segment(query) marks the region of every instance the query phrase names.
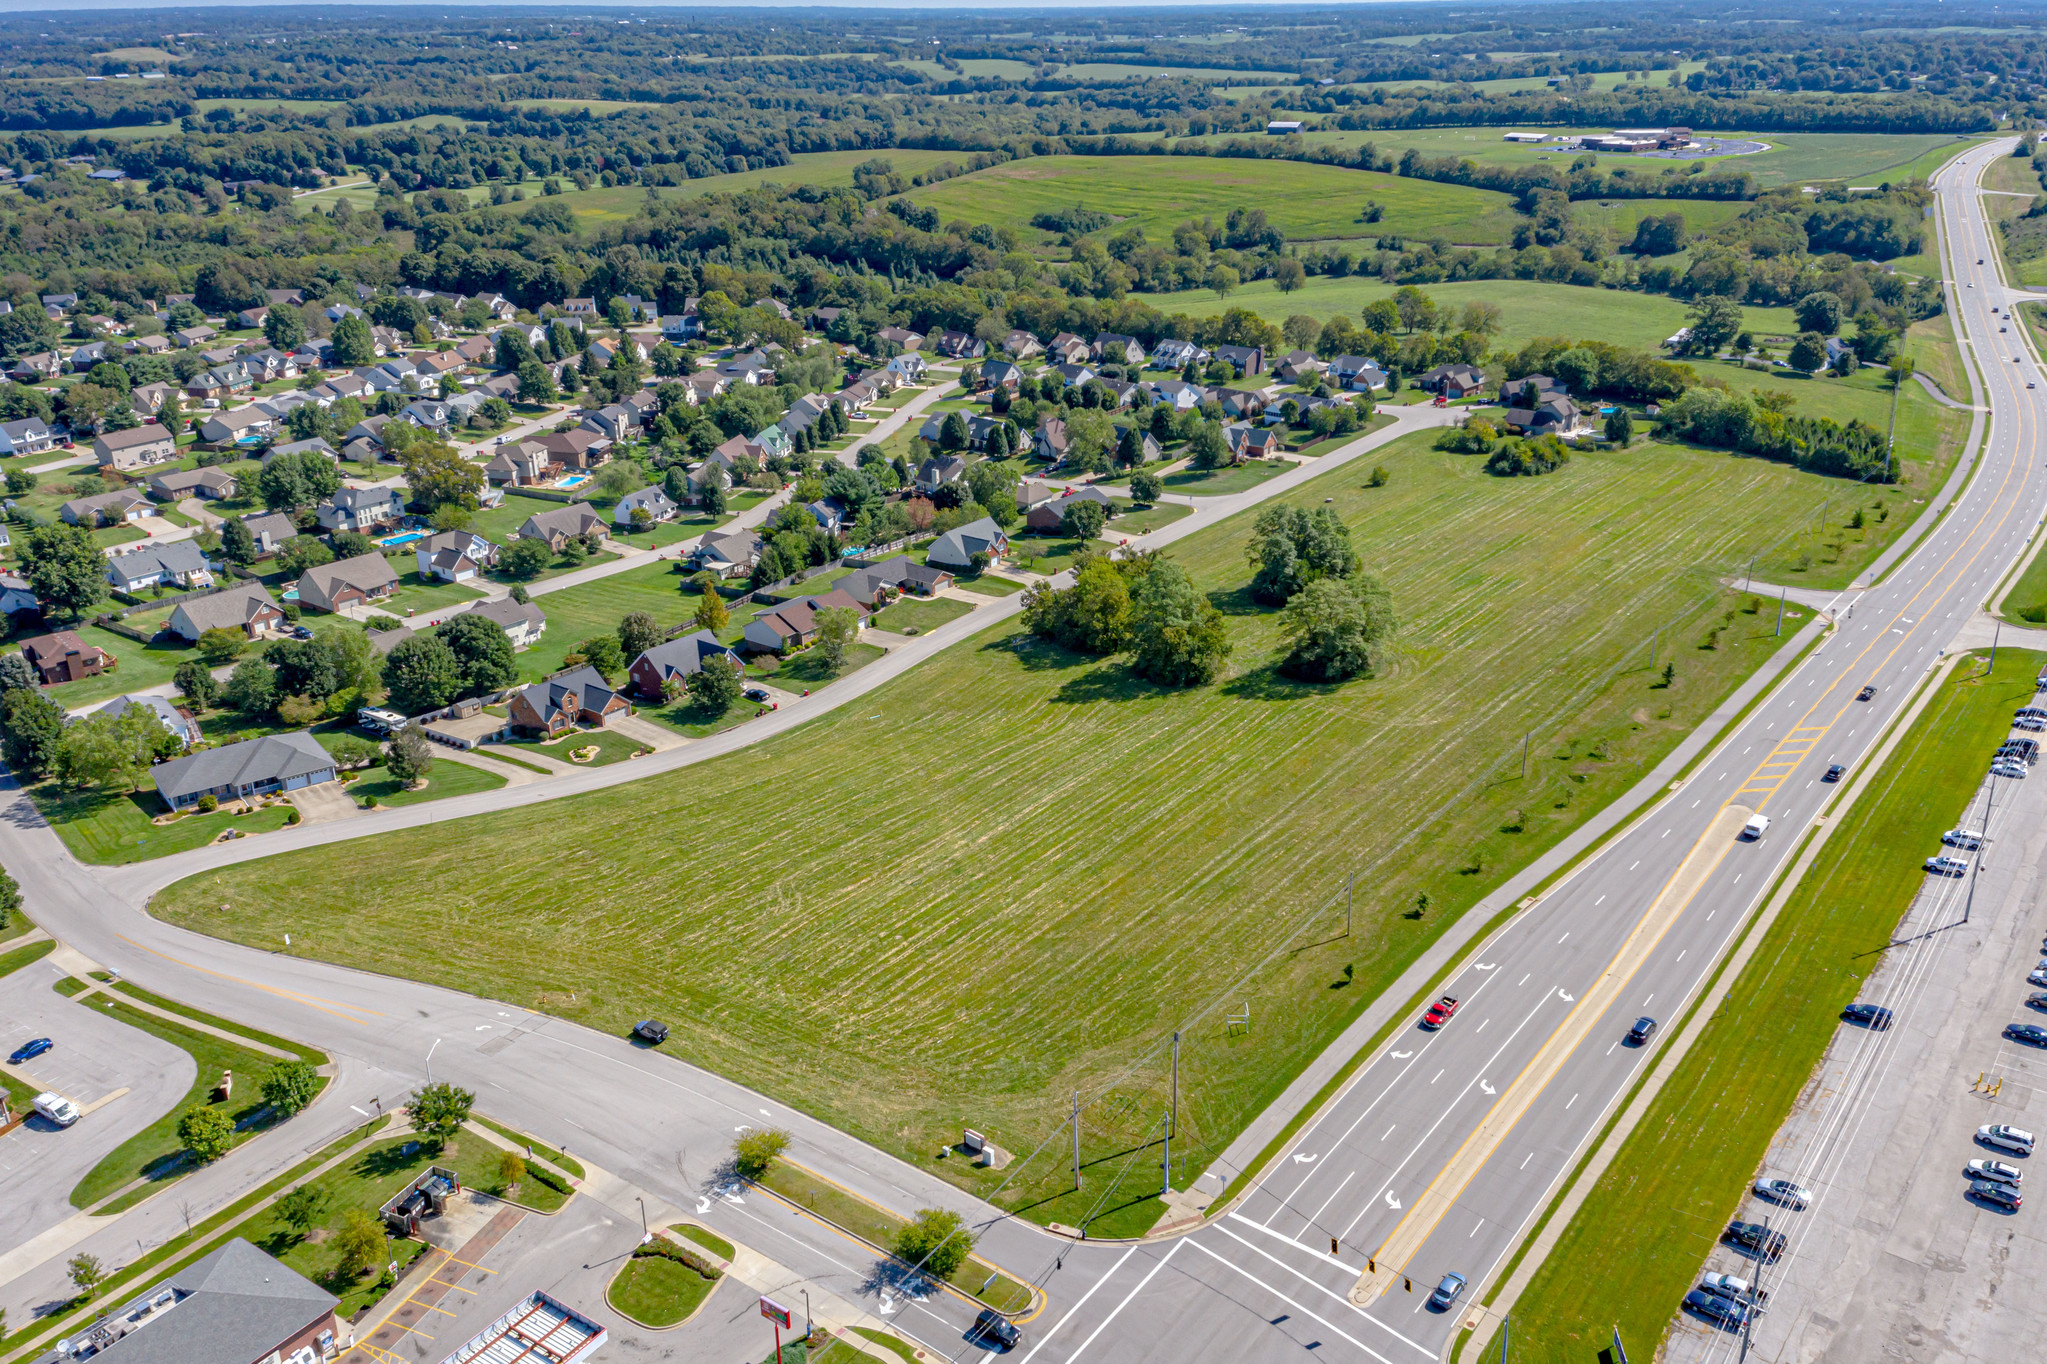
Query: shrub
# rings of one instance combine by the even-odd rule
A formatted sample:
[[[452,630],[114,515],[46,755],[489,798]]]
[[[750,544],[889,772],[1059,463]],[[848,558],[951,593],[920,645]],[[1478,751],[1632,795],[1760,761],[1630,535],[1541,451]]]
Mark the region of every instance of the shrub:
[[[748,1131],[733,1142],[733,1169],[742,1178],[756,1181],[764,1176],[786,1149],[792,1139],[787,1131],[775,1127]]]
[[[914,1219],[898,1231],[891,1249],[898,1258],[939,1279],[949,1279],[965,1264],[973,1244],[973,1237],[958,1214],[949,1210],[926,1208],[918,1211]]]
[[[525,1176],[565,1196],[573,1192],[572,1186],[551,1171],[537,1165],[529,1165],[524,1167]]]
[[[200,813],[212,813],[218,809],[218,800],[211,793],[200,797],[197,803],[197,808]]]
[[[635,1248],[632,1253],[634,1257],[657,1257],[669,1259],[687,1266],[706,1278],[714,1281],[722,1277],[723,1272],[694,1252],[658,1236]]]

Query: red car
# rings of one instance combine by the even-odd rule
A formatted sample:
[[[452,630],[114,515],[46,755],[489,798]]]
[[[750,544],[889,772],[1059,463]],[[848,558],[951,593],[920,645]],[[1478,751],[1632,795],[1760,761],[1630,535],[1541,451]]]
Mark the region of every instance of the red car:
[[[1422,1026],[1427,1029],[1439,1029],[1459,1008],[1459,1000],[1452,996],[1444,996],[1428,1010],[1422,1022]]]

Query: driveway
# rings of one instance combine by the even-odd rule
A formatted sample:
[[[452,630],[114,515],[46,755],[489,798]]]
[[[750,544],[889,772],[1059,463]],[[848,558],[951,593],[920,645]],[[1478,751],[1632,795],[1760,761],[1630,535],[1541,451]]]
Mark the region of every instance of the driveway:
[[[66,999],[51,988],[65,974],[47,958],[0,978],[0,1057],[34,1037],[52,1037],[52,1050],[9,1072],[28,1085],[66,1095],[87,1112],[72,1128],[59,1128],[37,1116],[0,1139],[0,1226],[6,1226],[9,1252],[75,1214],[68,1195],[79,1180],[113,1149],[172,1108],[197,1078],[195,1064],[187,1052],[105,1015],[104,1009]],[[10,1277],[0,1256],[0,1281]]]
[[[291,792],[288,797],[291,804],[300,811],[303,820],[309,823],[351,818],[363,812],[340,782],[327,782]]]

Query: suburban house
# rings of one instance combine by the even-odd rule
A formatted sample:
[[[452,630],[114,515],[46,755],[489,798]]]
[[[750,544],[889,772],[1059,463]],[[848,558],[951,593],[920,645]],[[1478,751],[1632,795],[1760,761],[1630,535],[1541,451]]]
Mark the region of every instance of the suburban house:
[[[1560,389],[1551,389],[1547,393],[1530,392],[1523,395],[1523,401],[1533,400],[1532,405],[1517,404],[1506,408],[1504,422],[1509,429],[1524,434],[1545,433],[1569,436],[1577,433],[1585,422],[1580,410]]]
[[[493,486],[533,486],[547,481],[550,460],[547,450],[537,442],[524,441],[501,448],[484,469],[486,480]]]
[[[1511,408],[1533,408],[1548,398],[1565,396],[1569,390],[1561,382],[1548,375],[1530,375],[1520,379],[1503,381],[1499,393],[1501,405]]]
[[[672,520],[681,510],[660,485],[655,485],[632,493],[620,499],[614,510],[613,525],[629,530],[637,524],[635,513],[644,510],[650,524]]]
[[[1247,347],[1235,345],[1218,345],[1214,352],[1215,358],[1230,364],[1239,376],[1249,376],[1263,373],[1265,368],[1265,355],[1262,347]]]
[[[642,653],[630,663],[628,671],[633,685],[644,698],[657,702],[663,699],[665,686],[671,679],[682,680],[702,670],[709,662],[718,661],[738,672],[743,665],[734,650],[718,642],[710,631],[700,630],[665,642]]]
[[[615,403],[584,415],[581,422],[582,427],[613,442],[629,439],[639,430],[641,413],[634,407]]]
[[[615,689],[593,668],[585,665],[525,687],[513,697],[508,708],[511,726],[553,737],[585,722],[602,728],[614,714],[632,714],[631,704],[623,693]]]
[[[812,331],[824,332],[845,312],[843,308],[832,306],[821,306],[813,308],[806,320],[806,327]]]
[[[884,592],[930,596],[952,585],[954,576],[945,570],[918,563],[905,556],[897,556],[881,563],[857,569],[834,584],[835,590],[843,591],[864,607],[872,608],[877,606]]]
[[[1098,372],[1090,363],[1082,362],[1059,364],[1050,366],[1046,373],[1059,375],[1068,386],[1080,387],[1100,377]]]
[[[1473,396],[1484,388],[1485,374],[1474,366],[1460,363],[1436,367],[1416,377],[1417,385],[1427,391],[1438,393],[1450,399],[1459,399]]]
[[[1279,431],[1272,427],[1252,426],[1244,422],[1235,422],[1225,427],[1223,431],[1234,461],[1255,458],[1262,458],[1277,454],[1282,448]]]
[[[337,613],[348,606],[384,598],[397,588],[398,575],[382,553],[372,552],[307,569],[297,582],[300,605]]]
[[[26,579],[12,573],[0,573],[0,614],[10,617],[28,613],[41,613],[41,604],[32,586]]]
[[[104,1339],[90,1354],[97,1364],[167,1364],[171,1361],[212,1361],[216,1364],[263,1364],[288,1360],[298,1364],[333,1356],[346,1339],[337,1340],[336,1298],[238,1236],[165,1281],[146,1290],[117,1311],[103,1313],[63,1359],[67,1361],[87,1354],[86,1341]]]
[[[389,487],[353,488],[343,487],[317,507],[316,520],[325,531],[353,531],[364,532],[396,522],[403,516],[403,503],[399,491]]]
[[[915,472],[914,485],[916,491],[929,495],[943,485],[961,479],[966,471],[966,462],[957,455],[939,454],[924,460]]]
[[[146,496],[137,490],[126,488],[64,502],[59,509],[60,519],[69,524],[91,527],[116,525],[126,521],[140,521],[151,513],[151,504]]]
[[[924,336],[901,327],[892,325],[879,329],[875,334],[876,340],[884,344],[897,347],[904,352],[915,352],[923,345]]]
[[[1014,363],[1007,360],[989,360],[982,367],[980,374],[980,384],[982,388],[989,389],[1002,388],[1013,394],[1018,390],[1024,372]]]
[[[109,561],[106,577],[115,590],[131,594],[168,582],[187,588],[211,586],[213,569],[195,541],[189,539],[152,544],[145,542],[141,547],[113,555]]]
[[[1159,441],[1151,435],[1146,427],[1140,424],[1136,427],[1142,462],[1152,462],[1161,459],[1163,452]],[[1127,422],[1115,424],[1116,441],[1119,449],[1124,436],[1131,428],[1131,423]]]
[[[113,658],[100,648],[86,643],[73,631],[60,631],[22,641],[21,652],[38,674],[42,685],[55,685],[97,675],[112,665]]]
[[[100,467],[121,470],[134,469],[175,459],[177,452],[175,437],[162,425],[152,422],[124,431],[102,433],[93,439],[93,449]]]
[[[15,455],[42,453],[53,449],[54,433],[49,424],[38,418],[30,417],[0,424],[0,454]]]
[[[600,513],[588,502],[577,502],[535,513],[517,531],[518,538],[538,540],[546,544],[551,551],[558,553],[566,542],[575,537],[593,534],[602,535],[606,524]]]
[[[1196,410],[1209,396],[1207,391],[1200,386],[1176,379],[1144,383],[1141,387],[1150,394],[1154,405],[1163,404],[1176,413]]]
[[[496,564],[499,551],[496,545],[482,536],[466,530],[439,533],[414,544],[418,574],[454,583],[468,581]]]
[[[1009,545],[1006,535],[993,519],[985,517],[939,536],[927,554],[927,563],[955,569],[973,568],[975,554],[987,554],[991,562],[1007,556]]]
[[[537,442],[549,454],[550,462],[572,469],[583,470],[598,467],[608,460],[612,441],[592,430],[574,429],[569,431],[551,433]]]
[[[1021,330],[1012,330],[1002,343],[1002,349],[1014,359],[1020,361],[1044,353],[1044,347],[1031,332]]]
[[[950,358],[977,359],[984,357],[987,352],[987,344],[970,333],[954,331],[946,331],[939,334],[934,343],[934,349],[940,354]]]
[[[1145,359],[1145,351],[1134,336],[1104,332],[1097,335],[1090,348],[1091,357],[1099,362],[1123,365],[1141,365]]]
[[[1077,364],[1092,358],[1092,349],[1087,341],[1071,333],[1059,333],[1045,349],[1049,364]]]
[[[1154,347],[1151,354],[1151,367],[1161,369],[1183,370],[1189,362],[1204,364],[1210,357],[1209,352],[1194,342],[1175,338],[1166,338],[1159,341]]]
[[[1222,395],[1219,405],[1225,418],[1231,420],[1240,420],[1258,416],[1265,410],[1267,403],[1263,394],[1239,390],[1229,390]]]
[[[546,618],[540,607],[530,602],[522,603],[508,597],[483,602],[471,608],[471,612],[497,623],[509,637],[515,649],[525,648],[539,641],[545,630]]]
[[[247,799],[280,791],[292,791],[337,780],[335,761],[309,732],[266,736],[199,752],[155,766],[150,770],[158,791],[171,810],[185,810],[209,795],[221,802]]]
[[[138,706],[153,713],[168,731],[179,739],[183,747],[189,748],[201,740],[201,730],[191,715],[171,704],[165,697],[154,695],[128,695],[118,697],[93,713],[118,717],[132,707]]]
[[[996,428],[1007,424],[1007,418],[977,414],[965,416],[968,435],[967,444],[970,449],[985,450],[989,440]],[[932,413],[918,429],[918,438],[934,445],[938,443],[943,427],[952,413]],[[1013,431],[1016,453],[1028,453],[1032,446],[1030,434],[1020,431]]]
[[[244,524],[248,527],[255,542],[259,556],[274,554],[284,543],[299,533],[296,526],[289,517],[281,513],[265,513],[244,517]]]
[[[1336,386],[1366,392],[1382,390],[1388,386],[1388,376],[1375,361],[1362,356],[1343,355],[1329,362],[1326,372],[1328,377]]]
[[[1020,484],[1017,491],[1017,504],[1020,512],[1027,513],[1034,507],[1064,495],[1064,490],[1058,485],[1027,479]]]
[[[866,628],[868,612],[853,597],[835,587],[826,594],[796,598],[761,613],[744,628],[743,640],[754,651],[779,652],[808,645],[815,639],[819,629],[817,615],[822,610],[833,608],[851,609],[858,617],[858,629]]]
[[[260,462],[267,468],[274,459],[281,456],[290,456],[306,453],[317,453],[338,464],[341,458],[323,438],[316,437],[305,440],[276,445],[265,451]]]
[[[691,563],[697,569],[708,569],[726,577],[736,576],[750,572],[764,548],[762,537],[752,530],[739,530],[725,533],[707,533],[692,552]]]
[[[208,628],[238,629],[251,639],[285,622],[285,615],[262,583],[245,582],[210,595],[188,598],[178,603],[165,625],[166,631],[195,643]]]
[[[1101,506],[1106,517],[1114,515],[1116,510],[1112,499],[1100,489],[1090,485],[1075,489],[1058,498],[1038,504],[1026,514],[1025,523],[1030,529],[1045,532],[1056,532],[1063,523],[1067,512],[1078,503],[1091,502]]]
[[[918,384],[924,383],[928,373],[928,364],[919,354],[906,353],[890,358],[884,367],[887,373],[894,375],[903,383]]]
[[[255,445],[276,428],[276,418],[259,406],[252,404],[240,408],[209,414],[200,425],[199,434],[204,441],[217,447]]]
[[[1041,418],[1034,435],[1032,450],[1034,457],[1048,461],[1050,467],[1056,467],[1064,462],[1070,450],[1070,435],[1065,420],[1055,417]]]
[[[215,466],[197,469],[171,471],[150,477],[146,484],[152,494],[167,501],[175,502],[187,497],[215,500],[234,497],[239,489],[238,479]]]

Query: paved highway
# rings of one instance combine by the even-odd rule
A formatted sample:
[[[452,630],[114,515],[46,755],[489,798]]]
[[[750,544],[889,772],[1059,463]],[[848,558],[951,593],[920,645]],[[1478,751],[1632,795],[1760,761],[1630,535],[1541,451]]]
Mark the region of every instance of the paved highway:
[[[1418,1361],[1441,1356],[1468,1312],[1430,1312],[1425,1291],[1449,1271],[1471,1278],[1473,1300],[1623,1090],[1664,1040],[1632,1048],[1621,1037],[1637,1014],[1674,1019],[1822,805],[1824,765],[1862,756],[2023,546],[2047,491],[2033,437],[2013,423],[2037,367],[2005,358],[1988,370],[1989,433],[1982,464],[1956,504],[1882,586],[1843,601],[1841,626],[1672,791],[1569,878],[1472,953],[1448,987],[1462,1007],[1440,1032],[1405,1029],[1376,1055],[1235,1210],[1187,1237],[1139,1246],[1073,1246],[1009,1222],[990,1227],[983,1248],[1010,1270],[1044,1281],[1049,1299],[1015,1358],[1028,1361],[1237,1359],[1288,1356],[1305,1347],[1346,1360]],[[797,1133],[797,1158],[898,1208],[941,1202],[986,1214],[950,1188],[730,1082],[515,1007],[219,942],[159,925],[140,912],[150,890],[207,862],[257,854],[245,844],[123,869],[82,868],[15,797],[0,830],[0,856],[21,878],[39,920],[59,937],[139,982],[378,1065],[387,1106],[426,1071],[475,1087],[487,1108],[687,1208],[701,1203],[714,1224],[953,1358],[962,1354],[963,1305],[942,1299],[908,1303],[840,1240],[808,1223],[719,1197],[711,1171],[739,1124],[773,1121]],[[1972,151],[1940,183],[1952,241],[1979,242],[1984,231],[1965,183],[1995,151]],[[1998,338],[1987,283],[1957,291],[1955,314],[1972,340]],[[262,850],[371,831],[313,829],[256,840]],[[723,750],[716,741],[646,761],[666,768]],[[1753,811],[1773,821],[1761,841],[1737,842],[1734,833]],[[816,705],[794,708],[748,740],[809,717]],[[879,681],[880,663],[845,683],[848,698]],[[398,813],[406,824],[436,818],[431,806]],[[530,786],[493,794],[506,801],[539,798]]]

